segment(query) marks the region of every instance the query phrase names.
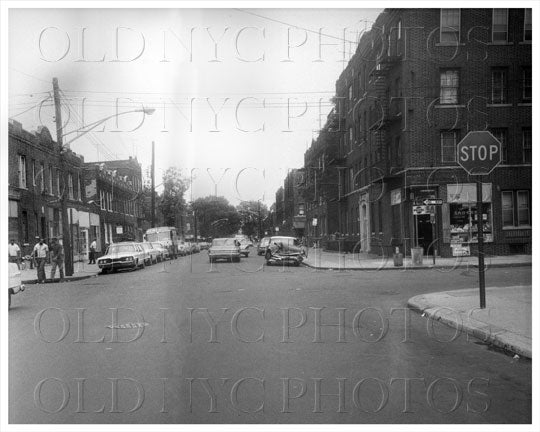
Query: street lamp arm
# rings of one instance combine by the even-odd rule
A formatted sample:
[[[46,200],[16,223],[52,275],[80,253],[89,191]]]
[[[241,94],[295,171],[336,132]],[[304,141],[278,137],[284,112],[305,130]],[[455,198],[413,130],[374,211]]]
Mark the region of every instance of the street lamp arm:
[[[117,113],[99,120],[93,123],[88,124],[83,128],[88,128],[74,138],[64,144],[64,148],[65,147],[69,146],[72,142],[96,128],[98,126],[104,123],[110,119],[118,116],[130,113],[139,112],[143,112],[144,114],[151,115],[156,110],[152,108],[139,108],[141,109],[136,109],[120,113]],[[78,129],[66,133],[61,136],[65,137],[70,134],[79,132],[82,130]]]

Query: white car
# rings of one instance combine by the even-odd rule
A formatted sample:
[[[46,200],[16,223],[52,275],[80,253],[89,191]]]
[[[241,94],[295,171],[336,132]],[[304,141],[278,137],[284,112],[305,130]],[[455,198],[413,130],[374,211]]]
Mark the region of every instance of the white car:
[[[20,292],[24,291],[24,286],[21,279],[21,272],[18,267],[16,263],[9,263],[9,273],[8,294],[9,298],[8,307],[9,309],[11,306],[11,296]]]
[[[115,271],[119,269],[129,268],[133,269],[145,267],[145,260],[148,258],[140,244],[133,242],[112,243],[108,248],[105,255],[101,257],[97,260],[98,267],[102,270],[102,273],[106,273],[110,270]]]

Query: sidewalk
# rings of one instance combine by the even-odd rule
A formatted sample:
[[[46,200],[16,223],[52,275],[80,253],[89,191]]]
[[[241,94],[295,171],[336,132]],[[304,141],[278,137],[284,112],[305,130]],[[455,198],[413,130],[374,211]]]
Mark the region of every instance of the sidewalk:
[[[486,287],[486,309],[479,309],[479,288],[434,293],[416,296],[408,300],[408,307],[417,310],[431,318],[442,322],[454,328],[459,329],[478,338],[482,341],[494,345],[521,356],[532,358],[532,293],[531,286],[512,286],[508,287]]]
[[[89,278],[97,275],[100,271],[97,265],[90,265],[86,263],[76,262],[74,265],[74,272],[72,276],[66,276],[65,279],[66,282],[79,280]],[[24,285],[34,284],[37,283],[37,269],[34,267],[33,269],[27,268],[21,271],[21,278]],[[51,268],[51,264],[45,264],[46,283],[51,283],[50,276]],[[59,281],[59,273],[57,268],[56,270],[54,283]]]
[[[444,258],[436,257],[435,264],[433,264],[433,256],[424,256],[422,265],[413,265],[410,257],[403,257],[403,266],[394,266],[393,255],[385,257],[362,253],[351,254],[347,254],[335,252],[324,251],[320,249],[310,248],[308,251],[308,257],[304,259],[303,264],[309,267],[326,270],[394,270],[443,268],[448,269],[468,267],[477,267],[479,259],[475,256]],[[486,269],[498,267],[532,266],[532,255],[509,255],[507,256],[485,256],[485,263]]]

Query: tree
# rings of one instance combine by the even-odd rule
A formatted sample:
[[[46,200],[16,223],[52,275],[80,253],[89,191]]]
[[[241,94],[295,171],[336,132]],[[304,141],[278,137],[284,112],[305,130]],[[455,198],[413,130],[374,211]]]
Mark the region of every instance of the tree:
[[[240,217],[234,206],[230,205],[226,198],[214,196],[206,196],[208,197],[199,198],[193,202],[191,206],[195,214],[197,221],[197,230],[199,236],[208,238],[226,237],[237,233],[241,225]]]
[[[155,204],[160,210],[163,216],[163,223],[168,226],[180,226],[180,217],[186,208],[186,202],[184,198],[184,194],[188,188],[189,184],[188,180],[182,176],[180,169],[174,167],[170,167],[165,172],[163,176],[163,193],[159,200],[159,204]]]
[[[241,225],[243,234],[250,236],[264,236],[264,222],[268,215],[269,214],[267,206],[259,201],[243,201],[236,207],[241,219]],[[259,228],[261,232],[259,234]]]

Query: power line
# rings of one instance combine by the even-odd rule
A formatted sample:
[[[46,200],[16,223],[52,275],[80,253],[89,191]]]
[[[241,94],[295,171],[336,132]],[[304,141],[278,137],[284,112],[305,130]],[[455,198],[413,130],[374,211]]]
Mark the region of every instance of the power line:
[[[236,8],[235,10],[258,17],[264,19],[281,24],[310,32],[319,35],[338,40],[344,42],[357,45],[357,42],[348,40],[340,37],[335,36],[322,33],[311,29],[288,23],[272,18],[268,17],[245,10]]]

